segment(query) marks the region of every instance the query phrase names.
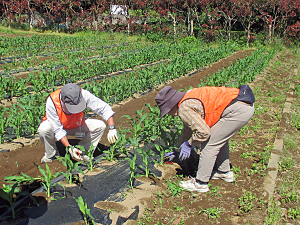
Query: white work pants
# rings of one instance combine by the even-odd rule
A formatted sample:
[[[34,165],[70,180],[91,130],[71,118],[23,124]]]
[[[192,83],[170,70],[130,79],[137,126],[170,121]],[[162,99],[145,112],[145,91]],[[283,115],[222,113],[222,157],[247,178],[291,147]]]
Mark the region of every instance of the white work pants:
[[[90,148],[91,144],[93,144],[93,151],[94,151],[98,144],[106,128],[106,124],[103,121],[95,119],[91,119],[87,118],[89,119],[83,119],[82,125],[80,127],[70,130],[65,130],[67,131],[67,135],[74,136],[76,132],[80,132],[85,133],[85,137],[77,144],[83,146],[87,152]],[[52,157],[56,154],[57,150],[56,142],[54,133],[54,129],[51,123],[47,120],[44,120],[40,125],[38,129],[39,136],[45,147],[45,155],[48,159]]]

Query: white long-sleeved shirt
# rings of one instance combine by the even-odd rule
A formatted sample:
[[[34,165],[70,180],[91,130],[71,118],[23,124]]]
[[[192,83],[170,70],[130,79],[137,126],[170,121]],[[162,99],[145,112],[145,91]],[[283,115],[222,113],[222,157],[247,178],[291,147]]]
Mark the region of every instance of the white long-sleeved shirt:
[[[112,110],[111,106],[85,89],[81,89],[83,98],[86,102],[86,107],[90,109],[96,114],[100,116],[106,121],[116,113]],[[67,135],[67,131],[63,129],[63,126],[57,114],[56,108],[50,96],[49,96],[46,102],[46,110],[47,120],[53,125],[54,129],[55,137],[58,141],[62,138]],[[61,102],[62,107],[63,111],[67,114],[70,114],[63,103]]]

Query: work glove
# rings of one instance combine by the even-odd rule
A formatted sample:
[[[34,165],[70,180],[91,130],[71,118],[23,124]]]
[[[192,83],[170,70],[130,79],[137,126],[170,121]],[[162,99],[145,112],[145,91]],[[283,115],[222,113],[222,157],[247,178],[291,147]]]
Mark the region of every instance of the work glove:
[[[116,143],[115,142],[117,139],[118,141],[117,130],[115,129],[110,129],[107,135],[107,138],[110,144]]]
[[[163,159],[169,158],[168,159],[168,161],[171,162],[174,158],[176,156],[176,152],[174,151],[166,153],[165,153],[163,157]]]
[[[77,148],[73,146],[71,146],[68,150],[72,158],[73,159],[77,161],[81,161],[83,160],[82,155],[83,154],[82,151]]]
[[[179,159],[180,158],[182,160],[184,160],[190,157],[191,149],[192,146],[188,143],[188,141],[187,141],[183,143],[182,143],[179,149],[180,149]]]

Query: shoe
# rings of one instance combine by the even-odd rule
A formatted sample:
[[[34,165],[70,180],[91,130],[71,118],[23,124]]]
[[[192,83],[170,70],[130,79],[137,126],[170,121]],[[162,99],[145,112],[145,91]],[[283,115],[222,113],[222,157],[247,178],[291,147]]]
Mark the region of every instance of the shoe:
[[[179,182],[179,186],[185,189],[185,190],[194,191],[203,192],[207,192],[209,191],[208,184],[201,184],[196,181],[196,178],[191,178],[190,180],[184,181]]]
[[[48,158],[45,156],[41,159],[41,163],[51,162],[57,158],[56,156],[50,157],[52,158]]]
[[[60,156],[58,152],[56,152],[54,156],[50,158],[48,158],[45,156],[41,159],[41,163],[51,162],[56,159],[60,157]]]
[[[211,179],[221,179],[227,182],[233,182],[235,181],[234,174],[231,170],[226,173],[219,172],[217,171],[213,171]]]

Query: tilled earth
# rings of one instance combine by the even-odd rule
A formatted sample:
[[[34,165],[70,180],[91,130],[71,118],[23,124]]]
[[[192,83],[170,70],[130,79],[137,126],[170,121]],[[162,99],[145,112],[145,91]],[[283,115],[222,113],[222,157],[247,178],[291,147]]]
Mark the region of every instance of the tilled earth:
[[[145,183],[156,184],[155,188],[149,189],[135,188],[131,197],[130,192],[124,194],[133,199],[134,205],[140,205],[141,209],[137,220],[129,220],[127,224],[206,224],[210,223],[217,224],[262,224],[266,215],[267,195],[262,186],[267,169],[262,167],[267,165],[267,161],[262,164],[261,160],[272,148],[277,130],[281,123],[280,118],[286,95],[286,85],[291,72],[283,68],[281,70],[282,65],[289,65],[291,69],[296,67],[292,63],[295,59],[293,55],[285,52],[277,55],[271,63],[281,62],[275,71],[271,69],[272,64],[264,73],[260,75],[250,84],[256,97],[256,113],[247,126],[230,140],[231,154],[231,164],[237,176],[235,183],[228,183],[218,180],[211,180],[210,185],[210,191],[206,193],[194,193],[183,191],[172,197],[167,184],[172,181],[176,182],[182,179],[186,180],[190,174],[185,174],[177,163],[164,165],[157,168],[162,171],[162,177],[143,180]],[[45,164],[39,164],[44,152],[44,147],[38,139],[33,146],[25,146],[16,150],[0,154],[0,185],[4,184],[4,176],[13,175],[21,175],[21,172],[33,177],[38,177],[40,174],[35,164],[45,168]],[[213,64],[206,69],[196,74],[178,79],[167,84],[176,89],[189,88],[189,86],[197,87],[201,79],[227,67],[237,59],[252,54],[250,50],[237,52],[222,60]],[[132,116],[148,102],[153,107],[155,103],[154,99],[158,91],[165,85],[163,85],[148,94],[113,106],[115,113],[114,119],[118,128],[123,122],[122,114]],[[52,173],[66,169],[57,159],[53,162],[48,164]],[[102,149],[107,145],[105,132],[100,145]],[[114,205],[109,210],[117,211],[118,206]],[[125,197],[124,204],[128,203]],[[122,215],[122,209],[118,210]]]

